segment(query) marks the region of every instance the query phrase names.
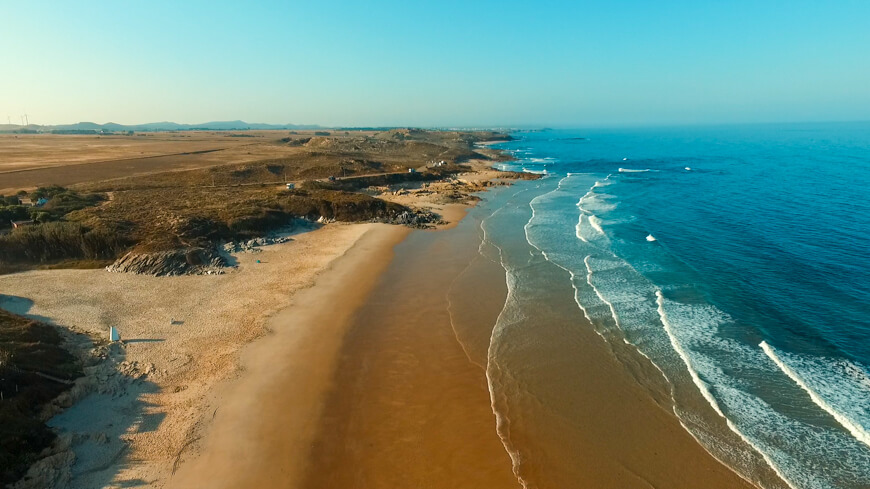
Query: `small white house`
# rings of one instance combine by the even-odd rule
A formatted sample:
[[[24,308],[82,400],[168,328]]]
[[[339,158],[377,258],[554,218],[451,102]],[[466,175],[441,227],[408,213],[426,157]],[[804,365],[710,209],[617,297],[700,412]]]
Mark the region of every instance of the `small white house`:
[[[109,341],[112,342],[120,341],[120,335],[116,328],[112,326],[109,331]]]
[[[286,189],[289,190],[295,189],[295,183],[286,183]]]

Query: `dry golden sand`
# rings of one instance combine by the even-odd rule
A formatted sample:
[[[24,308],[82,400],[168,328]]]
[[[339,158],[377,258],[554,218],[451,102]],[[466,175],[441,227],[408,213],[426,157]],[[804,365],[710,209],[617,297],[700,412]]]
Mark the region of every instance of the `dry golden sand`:
[[[220,407],[200,454],[180,469],[171,482],[171,487],[186,488],[208,487],[213,489],[250,487],[295,488],[301,483],[310,447],[314,442],[325,396],[336,373],[337,358],[351,317],[362,305],[392,257],[392,247],[408,233],[406,228],[381,227],[378,233],[365,236],[326,272],[318,278],[316,286],[294,296],[292,306],[274,316],[269,323],[272,334],[254,343],[244,352],[244,376],[221,389],[217,403]]]
[[[239,269],[223,275],[168,277],[154,277],[109,273],[102,270],[69,270],[37,271],[1,276],[2,307],[37,316],[79,331],[105,337],[109,326],[116,326],[127,343],[104,366],[141,378],[137,381],[99,369],[92,374],[99,377],[95,392],[53,420],[51,424],[70,436],[78,461],[72,469],[70,487],[127,487],[131,482],[163,487],[180,459],[197,450],[197,442],[216,407],[212,407],[214,387],[221,381],[239,376],[239,348],[264,333],[266,318],[289,305],[294,293],[312,286],[317,276],[357,243],[368,242],[382,235],[390,235],[402,229],[372,224],[332,224],[315,231],[294,236],[291,242],[264,247],[262,253],[238,255]],[[365,261],[366,253],[355,250],[355,255]],[[269,359],[282,368],[280,359]]]

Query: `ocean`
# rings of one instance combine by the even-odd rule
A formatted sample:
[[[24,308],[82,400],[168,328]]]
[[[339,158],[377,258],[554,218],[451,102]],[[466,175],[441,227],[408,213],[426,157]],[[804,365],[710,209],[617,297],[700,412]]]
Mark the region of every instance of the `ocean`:
[[[514,133],[515,140],[495,146],[515,156],[516,160],[498,165],[503,169],[540,173],[545,177],[493,193],[473,214],[481,224],[481,252],[504,267],[510,293],[492,334],[487,374],[497,417],[500,405],[496,398],[510,395],[498,357],[517,345],[516,330],[525,328],[523,339],[534,338],[535,323],[522,319],[546,315],[546,295],[560,290],[573,295],[577,309],[589,320],[576,327],[593,327],[628,365],[643,357],[667,380],[667,395],[680,422],[710,453],[748,480],[765,487],[820,488],[870,488],[870,189],[870,122],[673,128],[553,130]],[[554,274],[534,265],[536,256],[566,273]],[[516,464],[521,448],[505,443]]]

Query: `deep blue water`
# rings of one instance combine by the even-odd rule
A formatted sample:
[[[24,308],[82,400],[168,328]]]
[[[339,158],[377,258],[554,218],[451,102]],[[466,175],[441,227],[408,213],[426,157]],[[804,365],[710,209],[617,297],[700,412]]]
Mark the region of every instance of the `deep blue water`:
[[[793,487],[870,487],[870,189],[870,123],[599,130],[569,130],[515,133],[516,140],[499,146],[518,158],[505,168],[548,173],[531,205],[534,214],[525,227],[528,241],[554,263],[570,271],[578,305],[603,334],[628,341],[646,355],[679,387],[676,391],[677,411],[687,427],[716,455],[741,469],[739,448],[722,447],[716,432],[688,411],[680,411],[680,390],[692,389],[731,423],[731,430],[757,452]]]

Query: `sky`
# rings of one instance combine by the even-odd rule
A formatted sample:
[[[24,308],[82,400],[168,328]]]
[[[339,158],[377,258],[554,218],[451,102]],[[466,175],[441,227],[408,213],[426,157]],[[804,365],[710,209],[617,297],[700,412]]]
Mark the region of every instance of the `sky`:
[[[0,123],[19,123],[23,113],[35,124],[60,124],[84,121],[132,124],[161,121],[196,123],[218,120],[339,126],[543,126],[558,127],[870,120],[870,0],[775,0],[445,1],[194,1],[82,1],[0,0]]]

